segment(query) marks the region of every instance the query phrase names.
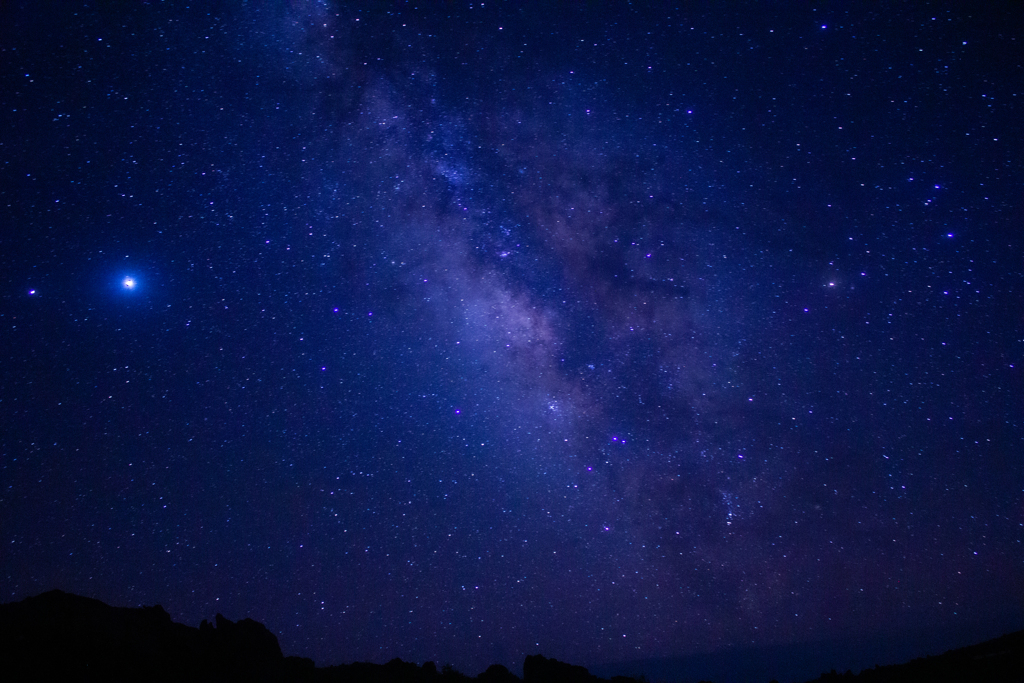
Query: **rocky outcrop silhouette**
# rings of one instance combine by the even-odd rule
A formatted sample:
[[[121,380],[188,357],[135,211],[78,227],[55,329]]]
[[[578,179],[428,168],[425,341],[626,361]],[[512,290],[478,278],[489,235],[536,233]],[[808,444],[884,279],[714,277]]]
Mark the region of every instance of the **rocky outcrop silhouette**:
[[[218,614],[213,625],[205,620],[196,628],[173,622],[163,607],[119,608],[91,599],[54,590],[16,603],[0,605],[0,681],[130,681],[219,683],[224,682],[371,683],[520,683],[520,678],[498,663],[472,679],[447,664],[439,671],[432,661],[419,666],[396,658],[384,665],[360,662],[317,669],[311,659],[283,656],[276,636],[260,623],[247,618],[234,623]],[[860,681],[867,683],[982,681],[990,683],[1024,683],[1024,630],[979,644],[894,666],[877,667],[852,674],[824,673],[817,682]],[[617,676],[609,680],[597,677],[585,668],[535,654],[525,658],[522,683],[637,683],[633,678]]]
[[[7,681],[80,679],[119,681],[136,680],[159,681],[262,681],[299,680],[313,672],[313,661],[283,657],[276,636],[259,623],[249,619],[235,623],[217,614],[216,627],[204,621],[199,629],[176,623],[162,607],[122,608],[112,607],[100,601],[55,590],[15,603],[0,605],[0,678]]]

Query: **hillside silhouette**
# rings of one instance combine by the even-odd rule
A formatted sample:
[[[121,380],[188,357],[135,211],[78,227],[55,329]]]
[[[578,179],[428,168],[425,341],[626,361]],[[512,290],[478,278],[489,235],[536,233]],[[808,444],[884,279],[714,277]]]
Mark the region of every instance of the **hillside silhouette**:
[[[420,666],[397,658],[385,664],[357,663],[317,668],[311,659],[284,656],[274,633],[251,618],[233,622],[218,614],[213,625],[204,619],[198,628],[176,623],[162,607],[120,608],[92,599],[55,590],[14,603],[0,605],[0,681],[44,680],[254,682],[421,683],[546,683],[638,683],[636,679],[619,676],[606,680],[593,675],[585,668],[535,654],[525,658],[523,680],[498,663],[472,678],[446,665],[439,670],[432,661]],[[1024,630],[982,643],[902,664],[840,674],[834,671],[821,675],[816,682],[899,683],[911,681],[983,681],[1013,683],[1024,681]],[[768,673],[755,683],[771,678]]]

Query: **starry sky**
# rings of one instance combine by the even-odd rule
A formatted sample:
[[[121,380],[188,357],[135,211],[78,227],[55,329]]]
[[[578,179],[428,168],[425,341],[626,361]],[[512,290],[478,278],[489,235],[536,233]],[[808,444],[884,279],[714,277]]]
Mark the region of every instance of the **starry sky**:
[[[584,664],[904,632],[928,624],[974,632],[1000,615],[1024,615],[1024,170],[1024,11],[1019,4],[951,5],[656,3],[352,3],[300,0],[286,3],[3,3],[0,24],[0,599],[11,602],[56,587],[120,605],[159,604],[191,626],[216,613],[265,622],[288,653],[327,663],[435,660],[474,675],[496,661],[516,670],[532,652]]]

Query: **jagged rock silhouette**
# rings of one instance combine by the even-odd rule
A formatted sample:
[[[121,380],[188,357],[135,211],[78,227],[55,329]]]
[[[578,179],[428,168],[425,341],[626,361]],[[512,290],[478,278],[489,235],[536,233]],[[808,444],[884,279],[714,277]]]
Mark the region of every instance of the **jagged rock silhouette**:
[[[0,605],[0,676],[6,681],[79,679],[121,681],[131,680],[174,681],[182,680],[211,681],[247,680],[254,681],[296,680],[314,668],[311,660],[283,657],[276,637],[260,623],[247,619],[234,623],[218,614],[216,628],[205,621],[199,629],[173,622],[169,614],[160,606],[136,608],[116,608],[96,600],[54,590],[16,603]]]
[[[96,600],[55,590],[15,603],[0,605],[0,678],[3,682],[64,680],[87,681],[221,682],[412,683],[466,683],[471,679],[447,665],[439,671],[432,661],[419,666],[396,658],[384,665],[360,662],[317,669],[311,659],[284,656],[275,635],[262,624],[247,618],[234,623],[218,614],[213,625],[205,620],[196,628],[173,622],[163,607],[117,608]],[[1024,679],[1024,630],[978,644],[898,665],[867,669],[857,674],[824,673],[817,681],[864,681],[870,683],[891,683],[926,680],[931,682],[983,680],[989,683],[1021,683]],[[583,667],[536,655],[525,657],[523,683],[637,683],[628,677],[598,678]],[[521,680],[504,666],[495,663],[474,679],[480,683],[516,683]]]

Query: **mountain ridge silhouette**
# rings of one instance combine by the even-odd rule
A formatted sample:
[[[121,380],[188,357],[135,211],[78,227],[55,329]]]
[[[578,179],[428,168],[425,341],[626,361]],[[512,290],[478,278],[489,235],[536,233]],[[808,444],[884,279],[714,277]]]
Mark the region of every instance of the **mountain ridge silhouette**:
[[[133,608],[113,607],[95,599],[55,590],[0,606],[0,678],[6,681],[61,679],[120,681],[272,681],[370,683],[519,683],[638,683],[638,679],[626,676],[598,677],[586,668],[537,655],[526,656],[522,680],[502,665],[494,664],[473,679],[447,665],[439,671],[433,661],[418,665],[395,658],[386,664],[359,662],[317,668],[311,659],[283,655],[276,636],[261,623],[248,618],[233,622],[218,614],[213,625],[205,619],[197,628],[175,622],[160,605]],[[815,682],[851,681],[874,683],[981,680],[999,683],[1024,682],[1024,629],[973,645],[895,665],[838,674],[833,670],[820,676]],[[762,683],[772,674],[766,670],[761,677],[748,679]]]

